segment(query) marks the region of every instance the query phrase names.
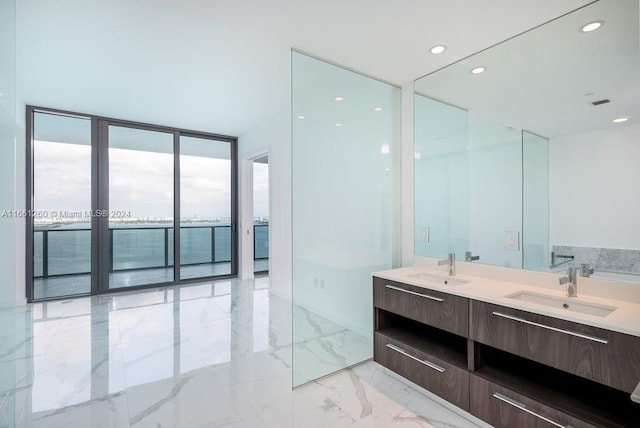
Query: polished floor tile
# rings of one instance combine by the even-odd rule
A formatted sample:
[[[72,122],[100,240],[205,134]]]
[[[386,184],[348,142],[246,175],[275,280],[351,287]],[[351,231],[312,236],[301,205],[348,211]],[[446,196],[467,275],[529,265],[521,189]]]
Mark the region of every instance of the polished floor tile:
[[[34,278],[34,299],[40,299],[87,294],[91,292],[91,274],[73,274],[69,275],[52,276],[45,278]],[[110,288],[125,288],[140,285],[173,282],[174,278],[174,269],[170,268],[156,268],[134,269],[109,273]],[[231,271],[231,262],[219,262],[194,265],[185,265],[181,267],[181,279],[192,279],[215,276],[229,275]],[[268,259],[254,260],[254,268],[256,272],[268,272]]]
[[[353,361],[367,360],[371,353],[371,341],[291,303],[271,291],[268,276],[249,281],[228,280],[35,304],[0,312],[0,427],[217,427],[224,428],[419,427],[475,427],[473,423],[433,401],[386,372],[382,367],[371,361],[342,370]],[[340,371],[292,389],[293,380],[302,381],[335,370]],[[292,330],[293,313],[300,324]]]

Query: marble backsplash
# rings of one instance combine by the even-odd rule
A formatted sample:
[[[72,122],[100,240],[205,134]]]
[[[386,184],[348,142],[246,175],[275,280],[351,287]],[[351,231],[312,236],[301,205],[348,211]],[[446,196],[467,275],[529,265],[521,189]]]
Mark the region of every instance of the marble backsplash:
[[[554,245],[552,248],[556,255],[571,255],[575,258],[569,263],[562,263],[565,259],[559,259],[557,265],[557,269],[561,269],[566,266],[572,265],[578,267],[583,263],[587,263],[594,271],[613,272],[624,274],[640,275],[640,250],[633,250],[602,248],[568,246]]]

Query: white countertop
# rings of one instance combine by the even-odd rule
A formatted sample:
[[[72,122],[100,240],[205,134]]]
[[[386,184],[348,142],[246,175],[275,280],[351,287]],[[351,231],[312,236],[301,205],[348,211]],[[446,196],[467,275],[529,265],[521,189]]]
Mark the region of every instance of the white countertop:
[[[626,301],[597,297],[580,293],[580,285],[578,280],[578,296],[575,301],[617,307],[615,311],[603,317],[591,315],[505,297],[521,291],[526,291],[561,298],[566,297],[563,289],[542,288],[520,283],[509,282],[461,274],[449,278],[446,272],[417,266],[413,266],[383,271],[374,272],[372,276],[439,291],[472,299],[536,313],[640,337],[640,304]],[[448,278],[464,280],[468,282],[458,285],[443,285],[428,283],[411,277],[422,273],[440,276],[444,279]]]

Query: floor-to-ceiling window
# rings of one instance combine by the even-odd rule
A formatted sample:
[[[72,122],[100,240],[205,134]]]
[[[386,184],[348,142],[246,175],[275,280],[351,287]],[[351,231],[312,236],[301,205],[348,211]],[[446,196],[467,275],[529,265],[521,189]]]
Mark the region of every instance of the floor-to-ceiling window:
[[[92,186],[92,131],[90,118],[35,111],[33,117],[31,153],[32,159],[31,225],[33,229],[26,241],[32,240],[33,252],[31,259],[32,298],[36,300],[69,295],[84,294],[91,292],[91,276],[92,236],[91,232]]]
[[[232,274],[232,211],[231,176],[232,166],[231,147],[226,141],[217,141],[191,136],[180,136],[180,205],[181,279],[189,279]]]
[[[108,288],[128,287],[147,284],[170,283],[174,280],[173,244],[174,204],[174,133],[112,125],[107,125],[108,141],[108,231],[109,263]]]
[[[27,259],[28,297],[30,301],[77,295],[94,294],[116,289],[174,284],[181,281],[237,275],[236,227],[236,138],[32,107],[28,107],[27,212],[18,214],[27,216]]]

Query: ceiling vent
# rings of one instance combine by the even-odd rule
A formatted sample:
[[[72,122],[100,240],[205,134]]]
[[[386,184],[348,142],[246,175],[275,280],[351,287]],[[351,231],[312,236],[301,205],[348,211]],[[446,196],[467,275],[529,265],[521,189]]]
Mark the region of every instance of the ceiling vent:
[[[610,100],[608,99],[603,99],[601,100],[600,100],[592,102],[593,105],[596,106],[604,104],[610,103]]]

